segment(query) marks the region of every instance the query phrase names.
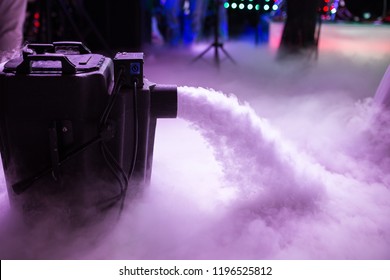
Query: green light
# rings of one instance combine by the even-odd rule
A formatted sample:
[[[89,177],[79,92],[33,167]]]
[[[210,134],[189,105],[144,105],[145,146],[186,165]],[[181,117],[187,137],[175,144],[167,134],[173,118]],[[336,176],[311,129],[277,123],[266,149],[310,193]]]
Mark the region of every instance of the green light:
[[[265,11],[267,11],[271,8],[270,7],[269,5],[264,5],[264,7],[263,7]]]
[[[264,1],[269,2],[271,0],[266,0]]]
[[[232,3],[231,7],[233,8],[231,9],[236,9],[237,7],[237,3]]]
[[[272,8],[275,12],[278,8],[278,5],[276,4],[274,4]]]
[[[253,5],[252,4],[248,4],[247,8],[248,10],[252,10],[253,9]]]
[[[245,6],[242,2],[239,6],[239,9],[244,9],[245,7]]]
[[[230,3],[226,2],[224,4],[224,8],[228,9],[230,5],[228,4]]]
[[[256,4],[255,8],[257,11],[260,10],[260,5],[258,4]]]
[[[368,19],[372,16],[371,15],[369,12],[365,12],[363,15],[364,19]]]

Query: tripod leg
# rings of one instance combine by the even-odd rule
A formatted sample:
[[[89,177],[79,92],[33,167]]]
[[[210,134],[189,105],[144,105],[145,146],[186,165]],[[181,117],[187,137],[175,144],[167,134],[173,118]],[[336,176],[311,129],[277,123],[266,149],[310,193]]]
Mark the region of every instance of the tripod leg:
[[[85,39],[83,35],[80,31],[77,25],[70,12],[69,12],[67,7],[63,0],[57,0],[58,3],[62,9],[67,18],[73,29],[74,30],[81,41],[85,42]]]
[[[82,2],[78,0],[79,1],[75,1],[75,5],[76,5],[78,11],[81,15],[86,21],[89,26],[92,30],[95,35],[107,52],[110,48],[109,45],[100,32],[96,26],[93,22],[89,15],[85,9]]]
[[[211,44],[211,45],[196,57],[191,61],[194,62],[195,62],[204,56],[214,45],[215,44]]]
[[[51,6],[52,5],[51,1],[47,0],[42,3],[45,3],[46,7],[46,12],[45,16],[47,32],[46,30],[46,41],[48,42],[52,42],[52,32],[51,17],[50,19],[52,12],[51,14],[52,9]]]
[[[224,49],[223,45],[220,46],[225,55],[235,64],[238,64],[236,62],[230,54]]]
[[[214,58],[215,62],[218,68],[220,67],[220,63],[219,50],[220,45],[218,44],[215,45]]]

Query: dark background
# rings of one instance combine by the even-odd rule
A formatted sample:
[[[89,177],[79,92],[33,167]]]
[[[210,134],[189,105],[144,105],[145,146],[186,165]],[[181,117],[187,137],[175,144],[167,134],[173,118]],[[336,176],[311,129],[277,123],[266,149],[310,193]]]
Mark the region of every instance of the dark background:
[[[361,16],[366,12],[370,12],[373,16],[378,17],[382,15],[383,13],[383,9],[384,1],[382,0],[345,0],[346,4],[346,5],[351,11],[351,12],[357,16]],[[387,6],[387,10],[390,10],[389,5],[390,1],[386,0]]]
[[[144,44],[148,44],[151,40],[150,21],[152,0],[99,0],[36,0],[29,1],[25,29],[25,36],[26,42],[47,42],[67,40],[82,41],[94,51],[114,53],[118,50],[129,51],[138,51],[142,49]],[[259,19],[258,14],[254,11],[228,9],[229,21],[229,30],[231,37],[239,35],[254,27]],[[383,15],[383,0],[345,0],[348,9],[363,22],[363,14],[369,12],[373,21]],[[212,10],[209,10],[208,17],[205,22],[207,30],[212,30]],[[82,3],[84,9],[80,10],[76,3]],[[390,0],[386,0],[388,11]]]

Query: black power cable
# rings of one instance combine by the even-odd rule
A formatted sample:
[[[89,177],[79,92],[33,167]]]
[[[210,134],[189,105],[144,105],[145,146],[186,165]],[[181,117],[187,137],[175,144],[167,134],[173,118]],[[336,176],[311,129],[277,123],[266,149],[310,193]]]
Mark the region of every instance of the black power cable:
[[[109,150],[104,141],[101,144],[101,150],[104,158],[111,171],[119,182],[121,190],[121,194],[115,198],[121,199],[121,203],[119,212],[119,216],[123,210],[127,192],[128,188],[128,183],[134,172],[136,164],[138,151],[138,136],[139,132],[138,109],[138,103],[137,98],[138,92],[137,81],[134,81],[133,88],[133,107],[134,117],[134,131],[133,135],[134,139],[133,159],[128,173],[126,174],[115,158]],[[100,123],[100,127],[103,129],[107,124],[109,116],[116,101],[120,90],[122,85],[121,77],[124,69],[120,67],[119,73],[116,80],[113,92],[112,97],[102,116]],[[111,204],[115,204],[117,200],[116,200]]]
[[[104,160],[112,173],[119,184],[120,190],[119,194],[111,198],[99,203],[100,205],[105,204],[105,206],[99,208],[102,210],[108,209],[116,204],[121,199],[121,203],[119,213],[120,215],[122,213],[128,188],[128,184],[130,179],[133,175],[137,161],[139,129],[137,96],[138,92],[137,81],[135,81],[133,85],[134,127],[134,140],[133,159],[128,173],[126,174],[109,149],[106,144],[107,141],[114,137],[114,133],[108,124],[109,117],[116,102],[120,91],[122,87],[122,76],[125,69],[121,68],[114,82],[114,88],[109,101],[99,121],[99,134],[95,137],[69,153],[66,155],[59,161],[58,166],[62,166],[66,162],[83,152],[93,145],[99,143],[101,152]],[[12,186],[15,193],[19,194],[25,191],[35,182],[53,171],[53,167],[49,167],[44,170],[31,177],[17,183]]]
[[[115,81],[114,82],[114,88],[112,93],[111,98],[102,114],[99,125],[99,135],[67,154],[64,158],[59,161],[58,166],[60,166],[67,161],[73,158],[91,146],[97,143],[104,141],[106,137],[110,137],[108,132],[107,121],[117,97],[121,87],[120,79],[123,74],[124,69],[120,69]],[[16,194],[20,194],[27,190],[34,183],[53,171],[53,167],[49,167],[28,178],[20,181],[14,184],[12,188]],[[125,188],[127,184],[127,180],[123,183],[118,179],[121,186],[121,194]],[[110,163],[106,160],[107,164]],[[124,173],[123,169],[122,171],[123,175]]]
[[[53,168],[52,167],[48,167],[29,178],[22,180],[18,182],[11,186],[13,190],[16,194],[20,194],[29,189],[32,184],[40,179],[46,175],[50,174],[53,170]],[[61,166],[69,160],[73,158],[83,152],[91,146],[101,141],[102,140],[100,136],[97,136],[79,147],[68,154],[62,159],[59,161],[58,166]]]
[[[134,133],[133,135],[134,139],[133,160],[127,176],[128,180],[129,181],[133,175],[135,168],[137,159],[138,149],[139,126],[138,115],[138,95],[137,97],[138,93],[137,81],[134,81],[133,87],[133,91],[134,95],[133,94],[134,120]],[[128,188],[128,185],[126,185],[124,193],[122,199],[120,207],[120,210],[119,215],[123,210],[125,201]]]
[[[109,168],[114,175],[120,186],[120,192],[119,197],[124,196],[128,183],[128,176],[119,165],[112,154],[106,146],[105,141],[113,137],[112,132],[110,132],[107,124],[108,122],[108,118],[116,101],[118,95],[121,88],[120,80],[124,70],[122,68],[114,82],[114,89],[110,99],[100,119],[99,126],[99,134],[95,137],[77,148],[66,155],[59,161],[58,166],[62,166],[66,162],[83,152],[96,143],[100,143],[101,147],[101,151],[104,159]],[[25,191],[35,182],[53,171],[53,167],[48,167],[31,177],[15,183],[12,187],[16,194],[20,194]]]
[[[124,70],[123,68],[120,68],[119,72],[114,82],[114,87],[113,92],[109,101],[101,117],[100,122],[100,129],[103,129],[104,125],[108,124],[107,123],[108,117],[110,114],[114,105],[118,94],[122,86],[121,80]]]
[[[101,152],[106,163],[118,182],[120,187],[120,194],[111,199],[112,203],[104,207],[102,210],[106,209],[114,205],[117,201],[122,200],[120,210],[120,214],[123,208],[123,202],[126,195],[126,191],[128,186],[129,177],[114,157],[104,141],[100,142]],[[120,68],[117,76],[114,83],[114,87],[112,95],[110,100],[101,117],[99,125],[101,130],[103,130],[107,127],[108,119],[111,113],[120,91],[122,87],[122,76],[124,72],[124,68]],[[104,201],[99,204],[107,203],[107,201]],[[134,153],[134,159],[136,156]]]

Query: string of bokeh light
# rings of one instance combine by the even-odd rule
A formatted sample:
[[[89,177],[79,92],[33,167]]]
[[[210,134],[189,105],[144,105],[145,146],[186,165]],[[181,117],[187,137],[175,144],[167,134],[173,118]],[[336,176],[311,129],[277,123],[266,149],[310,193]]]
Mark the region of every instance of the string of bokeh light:
[[[281,0],[233,0],[229,1],[224,1],[223,5],[225,9],[229,9],[237,11],[256,11],[262,13],[276,12],[279,10],[284,10],[283,5],[285,1]],[[334,16],[338,10],[339,2],[338,0],[322,0],[319,9],[322,15],[328,15],[328,17]]]
[[[235,0],[233,1],[225,1],[224,4],[224,8],[229,9],[229,8],[233,10],[248,10],[253,11],[251,10],[260,11],[262,10],[267,11],[271,11],[271,10],[275,11],[279,9],[279,7],[277,3],[276,2],[278,1],[268,0],[257,1],[251,0],[245,0],[237,1],[239,0]]]

